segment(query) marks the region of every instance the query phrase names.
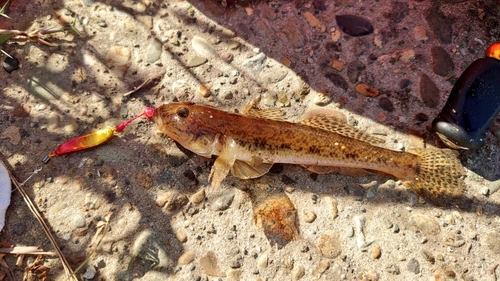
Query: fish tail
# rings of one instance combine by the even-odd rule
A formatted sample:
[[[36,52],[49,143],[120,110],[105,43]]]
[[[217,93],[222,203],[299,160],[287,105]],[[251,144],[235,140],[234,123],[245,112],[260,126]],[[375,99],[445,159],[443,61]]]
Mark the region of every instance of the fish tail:
[[[412,178],[403,183],[410,189],[427,200],[438,205],[442,205],[451,200],[463,197],[464,185],[463,177],[464,173],[464,168],[452,150],[448,149],[413,149],[408,152],[419,156],[419,161],[416,170],[416,174]]]

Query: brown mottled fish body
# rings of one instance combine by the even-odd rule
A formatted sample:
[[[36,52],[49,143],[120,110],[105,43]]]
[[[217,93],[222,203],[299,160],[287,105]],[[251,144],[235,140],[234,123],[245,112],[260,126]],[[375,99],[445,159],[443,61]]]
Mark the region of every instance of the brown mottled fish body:
[[[154,119],[159,129],[187,149],[205,157],[218,156],[211,173],[212,185],[218,187],[229,172],[240,178],[254,178],[265,174],[273,163],[286,163],[302,165],[313,171],[321,171],[321,167],[339,167],[369,169],[389,174],[408,183],[407,185],[421,195],[428,197],[442,195],[456,196],[461,193],[460,164],[450,150],[419,150],[413,153],[395,151],[372,145],[371,141],[377,141],[350,127],[323,115],[312,117],[300,123],[293,123],[225,112],[212,107],[190,103],[174,103],[163,105],[156,109]],[[444,172],[450,179],[445,179],[438,174]],[[434,171],[426,172],[428,164]],[[428,185],[429,180],[433,186]]]

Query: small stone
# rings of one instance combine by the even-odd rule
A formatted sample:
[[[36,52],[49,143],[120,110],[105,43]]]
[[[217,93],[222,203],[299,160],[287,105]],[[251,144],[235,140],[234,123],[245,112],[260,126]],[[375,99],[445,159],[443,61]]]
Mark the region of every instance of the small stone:
[[[338,71],[342,71],[345,65],[342,61],[337,60],[333,60],[331,64],[332,68],[336,69]]]
[[[86,226],[86,222],[84,217],[80,215],[75,215],[73,219],[73,223],[74,227],[78,228],[82,228]]]
[[[205,198],[205,189],[200,189],[200,190],[192,195],[191,194],[190,201],[193,203],[198,204],[202,202]]]
[[[438,39],[443,43],[448,44],[452,43],[452,34],[453,32],[452,21],[445,16],[440,10],[439,5],[433,5],[425,11],[425,18],[429,26]]]
[[[267,268],[268,264],[268,256],[267,254],[263,254],[258,258],[257,263],[257,267],[261,270]]]
[[[373,33],[373,27],[371,23],[366,19],[359,16],[353,15],[336,15],[335,17],[337,24],[342,31],[347,34],[354,37],[367,35]]]
[[[305,269],[303,265],[299,265],[295,267],[294,268],[292,272],[292,280],[296,281],[297,280],[301,279],[304,275],[305,277]]]
[[[324,272],[330,267],[330,263],[328,260],[324,259],[323,258],[315,268],[314,267],[311,274],[313,279],[316,280],[320,279]]]
[[[435,259],[433,255],[427,251],[423,249],[421,251],[422,256],[429,262],[432,264],[436,263],[435,262]]]
[[[189,264],[195,259],[195,255],[194,252],[190,251],[186,251],[179,257],[178,262],[179,265],[185,265]]]
[[[324,77],[328,79],[337,87],[345,91],[349,88],[349,85],[345,79],[338,73],[332,69],[333,70],[327,71],[325,72]]]
[[[420,272],[419,263],[415,258],[411,258],[408,262],[407,267],[406,267],[408,271],[412,272],[416,274],[419,274]]]
[[[108,51],[106,55],[106,61],[109,67],[112,68],[118,68],[127,66],[129,62],[131,54],[129,50],[127,48],[119,46],[112,46]]]
[[[401,272],[399,266],[395,264],[391,264],[386,267],[387,272],[394,275],[399,275]]]
[[[69,134],[71,134],[75,132],[79,129],[79,125],[78,124],[74,118],[68,118],[64,127],[64,131],[68,133]]]
[[[338,215],[338,204],[336,200],[334,198],[330,197],[326,197],[324,200],[327,205],[327,209],[329,210],[332,217],[332,218],[336,218]]]
[[[363,281],[378,281],[380,277],[379,273],[373,270],[366,271],[368,272],[363,273],[362,278]]]
[[[399,56],[399,60],[405,63],[408,63],[414,60],[415,58],[415,51],[412,49],[408,49],[400,52]]]
[[[292,65],[292,61],[286,57],[283,57],[281,60],[281,62],[284,66],[289,67]]]
[[[435,46],[431,48],[431,56],[432,60],[431,64],[433,72],[439,75],[444,77],[448,75],[454,71],[454,64],[452,59],[448,53],[445,49],[439,46]]]
[[[57,114],[53,112],[51,113],[50,113],[47,119],[47,125],[49,130],[53,130],[59,127],[60,125],[60,116]]]
[[[27,117],[30,115],[31,107],[30,105],[26,104],[19,104],[19,105],[15,107],[13,111],[13,115],[16,117]]]
[[[208,61],[207,58],[206,58],[199,56],[195,55],[195,56],[190,57],[186,63],[186,67],[189,68],[196,67],[202,65]]]
[[[210,84],[201,84],[198,91],[199,95],[205,98],[208,98],[211,94],[211,93],[210,89],[212,85]]]
[[[333,42],[338,42],[341,36],[341,34],[339,30],[338,29],[334,30],[331,34],[332,43]]]
[[[153,63],[160,59],[160,58],[162,51],[162,43],[159,41],[155,39],[154,40],[153,39],[147,48],[146,59],[146,61],[149,63]]]
[[[187,236],[186,232],[182,229],[178,229],[175,233],[177,240],[181,243],[185,243],[187,240]]]
[[[371,255],[372,259],[379,259],[381,255],[381,249],[379,245],[377,243],[372,249]]]
[[[165,201],[164,205],[166,210],[172,212],[178,210],[188,203],[188,198],[183,194],[175,190],[171,190],[173,191],[169,191],[162,195],[162,197],[163,197],[161,201]]]
[[[5,57],[4,62],[2,62],[2,65],[5,71],[9,74],[18,69],[19,69],[19,60],[13,56],[11,55],[10,57],[8,56]]]
[[[330,103],[331,99],[331,97],[327,94],[326,94],[321,91],[319,93],[318,91],[314,97],[314,101],[313,99],[314,104],[322,106],[327,104]]]
[[[204,58],[209,58],[213,57],[216,53],[210,43],[203,38],[195,35],[192,39],[192,46],[195,52],[200,56]]]
[[[14,126],[10,126],[4,130],[0,136],[0,139],[4,139],[8,138],[10,143],[14,145],[16,145],[20,143],[21,139],[20,129],[19,128]]]
[[[309,24],[311,26],[321,31],[321,32],[325,32],[326,30],[326,26],[317,18],[311,13],[310,12],[306,12],[303,14],[306,20]]]
[[[464,245],[465,244],[465,240],[463,236],[459,234],[453,233],[449,233],[444,236],[443,241],[445,245],[453,247],[460,247]]]
[[[226,274],[223,272],[221,270],[218,266],[218,262],[214,252],[210,251],[205,255],[205,256],[200,259],[199,263],[201,268],[204,272],[206,274],[213,277],[226,277]]]
[[[135,257],[136,261],[129,269],[135,272],[139,266],[147,268],[167,269],[172,266],[173,261],[171,261],[168,254],[167,255],[166,247],[163,241],[154,233],[152,229],[148,228],[139,233],[135,239],[132,245],[131,254]]]
[[[416,26],[413,31],[414,37],[417,41],[421,41],[424,42],[428,40],[428,37],[425,28],[422,26]]]
[[[242,63],[242,66],[246,67],[249,71],[254,72],[261,72],[263,68],[264,62],[266,59],[266,55],[263,53],[259,53],[259,54],[253,57],[246,60]]]
[[[355,91],[360,94],[369,97],[375,97],[379,95],[379,91],[377,89],[373,88],[368,85],[363,83],[360,83],[355,86]]]
[[[226,190],[212,203],[211,209],[214,211],[222,211],[228,209],[232,202],[234,198],[235,194],[234,188],[230,188]]]
[[[433,235],[437,235],[440,231],[440,227],[438,223],[431,217],[426,215],[418,214],[413,214],[409,219],[409,224],[415,227],[419,230],[426,234]]]
[[[86,280],[90,280],[94,278],[97,272],[96,268],[92,266],[88,266],[86,269],[85,273],[83,274],[83,278],[88,279]]]
[[[387,97],[383,96],[378,99],[378,103],[379,107],[388,112],[393,112],[394,110],[394,106],[391,100]]]
[[[304,219],[305,222],[311,223],[315,220],[317,216],[314,211],[308,209],[304,209],[303,213]]]
[[[327,231],[321,235],[318,241],[317,246],[320,252],[324,257],[329,258],[335,258],[340,255],[341,251],[340,242],[338,236],[334,231],[330,230],[328,231]]]
[[[436,108],[439,104],[440,97],[440,93],[439,89],[429,76],[423,73],[420,76],[419,87],[420,85],[420,95],[423,102],[427,107],[432,108]]]
[[[488,195],[491,195],[500,189],[500,180],[495,180],[497,181],[490,182],[488,186]]]

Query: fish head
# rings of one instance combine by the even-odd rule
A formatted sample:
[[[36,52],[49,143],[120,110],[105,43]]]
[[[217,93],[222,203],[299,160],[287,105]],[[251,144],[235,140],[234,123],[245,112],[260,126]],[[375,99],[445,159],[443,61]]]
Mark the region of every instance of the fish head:
[[[218,154],[220,134],[215,127],[206,121],[210,119],[210,115],[207,111],[206,107],[198,106],[191,102],[178,102],[176,103],[164,104],[156,109],[153,118],[155,123],[160,131],[161,131],[187,149],[197,154],[208,157],[214,154]]]

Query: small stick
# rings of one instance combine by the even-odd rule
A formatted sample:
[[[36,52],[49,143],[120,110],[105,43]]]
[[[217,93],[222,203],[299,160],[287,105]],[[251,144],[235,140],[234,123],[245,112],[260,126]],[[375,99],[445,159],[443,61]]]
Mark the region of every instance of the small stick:
[[[498,263],[496,264],[491,268],[493,269],[490,269],[490,272],[493,276],[493,280],[496,281],[497,281],[496,270],[499,265]]]
[[[149,83],[152,79],[153,78],[149,78],[145,80],[142,84],[137,87],[135,87],[132,91],[126,92],[128,93],[123,94],[123,97],[127,97],[131,95],[139,90]]]

